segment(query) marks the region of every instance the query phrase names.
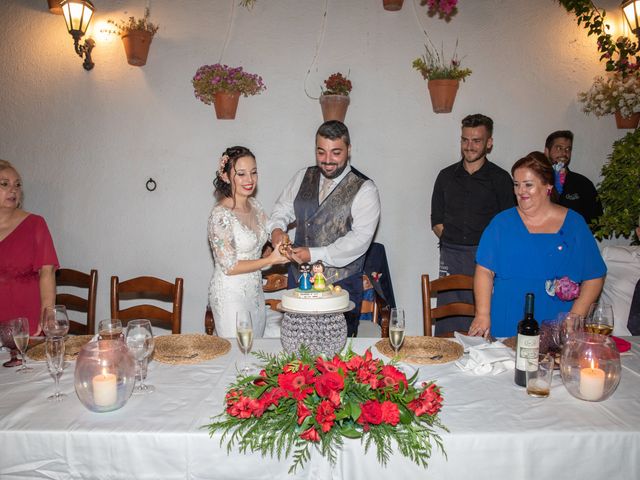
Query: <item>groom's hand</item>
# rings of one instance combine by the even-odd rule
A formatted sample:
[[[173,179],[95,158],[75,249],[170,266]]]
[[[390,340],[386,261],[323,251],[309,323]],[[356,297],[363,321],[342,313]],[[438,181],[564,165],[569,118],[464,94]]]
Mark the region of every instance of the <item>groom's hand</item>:
[[[271,243],[274,245],[280,244],[284,242],[285,238],[288,240],[288,236],[282,229],[278,228],[277,228],[272,231],[271,236]]]
[[[291,249],[290,258],[298,264],[310,262],[311,258],[310,255],[309,248],[305,247],[295,247]]]

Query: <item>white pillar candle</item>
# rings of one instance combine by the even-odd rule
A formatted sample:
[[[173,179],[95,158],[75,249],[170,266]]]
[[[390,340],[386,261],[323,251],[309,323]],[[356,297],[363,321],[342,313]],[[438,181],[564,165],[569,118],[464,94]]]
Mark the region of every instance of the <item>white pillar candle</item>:
[[[602,396],[604,389],[605,377],[605,373],[602,369],[594,368],[594,361],[591,362],[591,367],[581,369],[580,374],[579,390],[582,397],[586,400],[599,400]]]
[[[117,402],[117,379],[115,374],[103,373],[94,377],[92,381],[93,389],[93,398],[96,405],[105,407],[113,405]]]

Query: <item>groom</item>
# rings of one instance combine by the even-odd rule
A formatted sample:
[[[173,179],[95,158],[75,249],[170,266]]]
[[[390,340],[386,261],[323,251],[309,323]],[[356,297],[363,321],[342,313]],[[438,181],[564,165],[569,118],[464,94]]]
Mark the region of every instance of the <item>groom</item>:
[[[380,203],[378,191],[373,181],[350,165],[350,155],[351,149],[349,131],[343,123],[335,120],[323,123],[318,129],[316,135],[316,165],[300,170],[286,186],[277,201],[267,227],[271,232],[271,240],[274,245],[280,243],[285,237],[288,226],[295,221],[296,231],[293,246],[288,255],[295,262],[289,266],[288,286],[293,289],[299,276],[298,264],[320,260],[325,264],[325,276],[328,282],[342,287],[349,292],[350,298],[355,304],[355,308],[346,314],[348,336],[356,336],[362,295],[362,277],[366,252],[373,239],[380,217]]]

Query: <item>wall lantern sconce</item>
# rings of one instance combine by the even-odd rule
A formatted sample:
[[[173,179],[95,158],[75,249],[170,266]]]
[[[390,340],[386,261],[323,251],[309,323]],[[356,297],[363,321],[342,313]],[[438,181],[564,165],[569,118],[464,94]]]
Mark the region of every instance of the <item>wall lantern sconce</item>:
[[[76,53],[82,58],[84,56],[83,67],[87,70],[91,70],[94,65],[91,59],[91,51],[95,45],[94,40],[90,38],[86,39],[83,45],[80,45],[80,40],[85,34],[94,13],[94,5],[88,0],[62,0],[61,5],[62,11],[68,31],[72,36],[74,40],[74,45]]]
[[[637,36],[640,42],[640,0],[626,0],[622,2],[621,8],[631,31]]]

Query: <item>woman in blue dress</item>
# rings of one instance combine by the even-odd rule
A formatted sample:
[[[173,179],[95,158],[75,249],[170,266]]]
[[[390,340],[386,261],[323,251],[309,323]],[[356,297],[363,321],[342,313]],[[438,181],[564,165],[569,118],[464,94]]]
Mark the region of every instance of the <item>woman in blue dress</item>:
[[[476,315],[468,334],[503,337],[516,335],[518,322],[523,318],[525,293],[535,293],[535,318],[539,321],[556,318],[559,312],[571,312],[585,316],[591,303],[596,301],[602,288],[606,268],[592,234],[580,214],[554,203],[554,169],[542,152],[533,152],[515,163],[511,169],[518,206],[497,214],[482,234],[476,257],[476,269],[474,279],[474,290],[476,302]]]

